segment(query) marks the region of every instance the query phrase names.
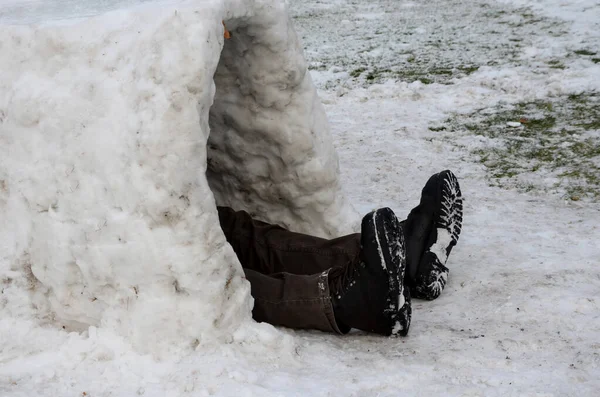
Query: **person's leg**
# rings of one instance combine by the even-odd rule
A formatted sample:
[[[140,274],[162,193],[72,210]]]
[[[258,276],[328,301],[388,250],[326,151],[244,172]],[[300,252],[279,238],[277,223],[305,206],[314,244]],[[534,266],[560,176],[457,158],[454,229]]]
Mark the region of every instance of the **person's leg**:
[[[407,257],[407,264],[406,281],[413,297],[430,300],[437,298],[445,287],[450,270],[446,266],[448,257],[452,249],[456,244],[462,228],[462,215],[463,207],[461,190],[456,176],[450,171],[446,170],[432,176],[428,181],[422,191],[421,200],[418,206],[413,209],[402,224],[406,241]]]
[[[360,235],[356,234],[329,240],[290,231],[282,227],[255,220],[246,211],[238,211],[225,207],[218,207],[220,224],[227,240],[237,254],[246,276],[251,285],[251,293],[255,301],[253,309],[253,317],[256,321],[300,329],[315,329],[343,334],[348,332],[349,328],[336,322],[332,305],[329,281],[329,272],[333,267],[338,273],[352,261],[357,261],[360,250]]]
[[[407,335],[411,320],[411,300],[409,288],[405,287],[406,252],[403,231],[396,216],[390,208],[381,208],[364,216],[361,225],[361,249],[360,262],[349,265],[333,281],[332,289],[335,315],[338,322],[354,328],[386,335]]]
[[[360,251],[360,234],[353,234],[329,240],[299,233],[292,232],[280,226],[266,223],[253,219],[246,211],[235,211],[231,208],[217,207],[221,226],[227,240],[232,246],[244,268],[250,269],[266,274],[282,273],[283,272],[302,275],[309,275],[323,272],[333,267],[344,267],[349,263],[356,260]]]
[[[246,212],[236,212],[228,208],[218,208],[221,226],[228,241],[234,249],[250,282],[255,303],[253,315],[256,320],[296,328],[310,328],[343,333],[352,328],[388,335],[407,335],[410,323],[410,296],[407,288],[403,288],[405,263],[404,242],[397,218],[390,209],[382,209],[371,213],[364,217],[361,233],[332,240],[327,240],[288,231],[281,227],[253,220]]]
[[[255,301],[252,313],[254,319],[259,322],[265,322],[275,325],[298,329],[314,329],[341,334],[347,333],[350,329],[346,326],[337,322],[335,316],[329,286],[329,276],[327,271],[310,275],[300,275],[288,273],[276,273],[267,275],[244,267],[245,274],[251,285],[251,293]]]

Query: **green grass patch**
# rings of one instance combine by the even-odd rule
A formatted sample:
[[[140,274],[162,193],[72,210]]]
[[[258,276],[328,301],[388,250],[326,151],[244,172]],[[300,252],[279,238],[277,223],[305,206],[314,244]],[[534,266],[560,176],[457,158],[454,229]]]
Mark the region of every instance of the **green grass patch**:
[[[587,56],[591,56],[596,55],[596,52],[594,52],[584,49],[580,50],[578,50],[574,51],[575,54],[580,55]]]
[[[369,84],[381,82],[387,79],[392,79],[401,81],[412,82],[419,81],[424,84],[430,84],[434,83],[445,84],[449,84],[451,79],[462,77],[472,74],[479,69],[479,65],[464,65],[445,67],[435,67],[424,68],[416,64],[416,58],[411,55],[406,59],[406,64],[393,68],[382,68],[374,67],[372,68],[360,67],[353,70],[348,74],[352,77],[356,79],[364,76],[365,81]]]
[[[482,137],[481,144],[471,152],[476,160],[484,165],[488,171],[491,184],[506,187],[516,187],[524,191],[538,190],[559,192],[566,198],[576,201],[586,199],[600,202],[600,92],[586,92],[577,94],[537,101],[524,102],[484,109],[469,115],[453,116],[442,125],[430,127],[431,131],[445,133],[445,139],[453,140],[457,133]]]
[[[551,60],[546,62],[549,66],[550,68],[555,69],[565,69],[565,65],[559,60]]]
[[[354,78],[358,78],[362,73],[366,71],[366,68],[361,67],[355,69],[350,72],[350,76]]]

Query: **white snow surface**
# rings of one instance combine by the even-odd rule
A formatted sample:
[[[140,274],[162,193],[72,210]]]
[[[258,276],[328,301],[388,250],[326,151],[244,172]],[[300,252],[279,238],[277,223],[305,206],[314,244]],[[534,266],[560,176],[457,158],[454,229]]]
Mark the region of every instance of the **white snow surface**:
[[[445,264],[448,258],[447,253],[447,248],[450,244],[452,240],[452,235],[446,229],[442,228],[437,228],[437,240],[429,250],[436,255],[439,259],[440,263]]]
[[[443,294],[433,302],[413,301],[413,320],[408,338],[386,338],[354,332],[346,336],[275,328],[249,321],[250,300],[237,262],[218,231],[211,237],[221,249],[207,259],[207,249],[195,249],[203,268],[196,276],[200,286],[184,285],[191,293],[169,308],[168,319],[193,325],[224,318],[212,335],[153,318],[161,310],[139,310],[145,318],[107,317],[106,322],[79,332],[60,329],[54,318],[40,317],[49,302],[43,293],[31,300],[34,278],[11,266],[17,251],[21,270],[37,263],[72,263],[89,271],[95,268],[59,255],[58,244],[81,250],[86,262],[128,255],[155,260],[157,255],[187,255],[180,238],[192,238],[215,222],[212,195],[190,198],[190,206],[202,209],[202,216],[187,216],[181,225],[135,235],[134,243],[147,240],[153,243],[119,253],[114,230],[133,230],[145,219],[121,218],[112,202],[137,203],[144,191],[145,205],[158,213],[166,207],[177,209],[179,196],[171,198],[159,182],[183,186],[188,178],[198,192],[209,192],[196,171],[204,162],[191,155],[191,146],[208,136],[196,137],[199,113],[182,106],[183,117],[161,118],[143,115],[150,108],[126,103],[139,97],[110,94],[134,89],[109,76],[115,64],[140,73],[140,92],[152,79],[151,62],[131,65],[126,57],[118,64],[117,50],[96,56],[98,76],[61,75],[62,54],[72,54],[68,62],[85,62],[76,55],[81,48],[106,48],[116,35],[124,53],[151,54],[144,45],[169,51],[170,56],[155,62],[177,59],[199,66],[193,54],[176,51],[181,44],[212,54],[208,62],[216,61],[220,52],[220,13],[204,15],[196,30],[216,35],[212,45],[189,35],[185,14],[152,14],[119,12],[107,20],[86,21],[79,38],[20,27],[1,28],[0,127],[0,179],[22,182],[22,193],[13,195],[12,184],[0,183],[0,395],[179,396],[223,395],[300,396],[309,395],[596,396],[600,387],[600,205],[592,202],[566,202],[559,197],[489,187],[484,166],[471,160],[468,148],[483,144],[476,136],[460,137],[456,147],[426,128],[455,112],[467,113],[482,106],[600,89],[600,64],[569,58],[565,69],[537,71],[538,57],[559,56],[583,45],[598,46],[600,8],[594,0],[433,1],[426,4],[395,0],[336,2],[291,2],[291,14],[298,17],[296,27],[305,44],[310,65],[321,65],[329,55],[335,64],[312,72],[332,127],[333,143],[340,157],[341,182],[352,204],[362,212],[390,205],[399,216],[418,202],[420,189],[430,174],[449,167],[458,175],[465,201],[462,235],[447,262],[451,274]],[[450,60],[483,54],[501,61],[446,84],[394,81],[366,86],[354,83],[340,65],[369,55],[385,58],[386,50],[411,44],[395,42],[393,35],[374,35],[391,25],[378,22],[392,6],[413,22],[415,43],[437,37],[433,22],[469,22],[462,48],[439,49]],[[497,37],[478,33],[486,18],[470,18],[479,9],[503,10],[516,18],[523,6],[537,16],[548,15],[567,28],[556,36],[530,31],[533,44],[520,52],[518,64],[503,58],[493,45]],[[146,142],[149,150],[168,154],[143,177],[126,182],[123,165],[146,157],[134,150],[135,140],[118,135],[118,131],[135,131],[142,119],[157,124],[145,126],[187,137],[186,144],[168,140]],[[175,330],[206,336],[193,350],[170,349],[171,341],[166,340],[159,356],[154,345],[142,349],[131,341],[153,340],[151,336],[134,337],[126,332],[134,322],[159,323]],[[1,0],[3,20],[44,19],[49,14],[71,13],[38,1],[22,2]],[[118,297],[105,296],[112,304],[121,298],[131,305],[162,305],[158,297],[147,296],[142,282],[137,293],[124,287]],[[71,104],[60,126],[47,123],[31,141],[21,136],[44,120],[42,111],[60,111],[64,103]],[[97,248],[84,252],[85,237],[74,235],[69,211],[88,211],[77,223],[85,224]],[[41,265],[39,272],[52,283],[70,283],[69,277],[110,278],[116,275],[45,271]],[[78,119],[100,120],[118,107],[126,114],[93,133],[84,132]],[[179,62],[167,62],[163,76],[184,89],[185,74]],[[136,30],[122,29],[109,39],[96,32],[121,23],[145,27],[140,40]],[[171,26],[167,31],[189,40],[183,43],[152,34],[161,23]],[[166,298],[171,277],[186,268],[166,273],[164,285],[146,286]],[[125,283],[150,279],[149,275],[119,273]],[[16,47],[23,37],[45,39],[29,46]],[[64,194],[58,207],[51,198],[57,185]],[[6,127],[7,116],[19,123],[20,134]],[[175,150],[192,163],[185,165],[168,155]],[[91,147],[96,149],[73,166],[72,159]],[[35,67],[19,62],[37,51]],[[186,90],[180,93],[187,104],[199,98]],[[147,101],[166,104],[166,99],[155,92]],[[26,239],[33,231],[44,237],[35,242]],[[39,165],[29,161],[35,152],[43,160]],[[233,288],[225,288],[226,275],[232,275]],[[65,87],[79,90],[75,101]],[[20,104],[6,113],[8,100]],[[204,86],[212,86],[210,75],[205,75]],[[63,156],[67,147],[70,163]]]
[[[4,285],[2,308],[14,319],[28,311],[43,323],[72,331],[85,331],[90,326],[101,326],[127,338],[139,351],[157,354],[180,347],[188,349],[214,340],[227,341],[240,326],[251,326],[249,286],[236,257],[219,228],[213,190],[217,195],[216,202],[252,212],[262,219],[275,220],[299,230],[327,236],[348,232],[358,219],[340,191],[338,161],[323,111],[282,1],[248,2],[199,1],[177,5],[153,4],[86,17],[17,24],[12,19],[0,27],[1,66],[0,89],[0,213],[1,269]],[[224,46],[222,19],[237,36]]]

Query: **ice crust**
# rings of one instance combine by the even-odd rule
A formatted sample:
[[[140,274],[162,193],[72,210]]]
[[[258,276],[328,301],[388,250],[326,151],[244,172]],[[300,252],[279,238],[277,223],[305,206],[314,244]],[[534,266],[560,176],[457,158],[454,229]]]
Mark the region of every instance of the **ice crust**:
[[[29,311],[35,319],[77,331],[100,324],[128,337],[136,348],[150,352],[160,345],[181,344],[193,346],[213,340],[228,340],[240,325],[250,323],[252,299],[240,265],[220,229],[215,204],[226,204],[298,230],[329,237],[351,231],[358,218],[340,190],[338,165],[325,116],[311,80],[283,1],[211,1],[144,5],[91,17],[40,24],[0,24],[0,277],[23,293],[4,294],[0,309],[14,315]],[[224,44],[222,19],[234,35]],[[207,146],[209,169],[207,181]]]

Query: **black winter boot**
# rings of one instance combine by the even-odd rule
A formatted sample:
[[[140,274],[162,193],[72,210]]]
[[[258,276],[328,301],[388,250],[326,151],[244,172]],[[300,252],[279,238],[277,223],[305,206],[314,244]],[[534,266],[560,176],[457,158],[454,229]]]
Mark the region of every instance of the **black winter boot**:
[[[407,283],[413,297],[430,300],[437,298],[444,288],[448,278],[449,270],[445,265],[452,249],[456,244],[462,228],[463,202],[459,184],[455,175],[451,171],[447,170],[431,176],[423,189],[420,204],[412,210],[403,226],[407,249]]]
[[[385,335],[407,335],[411,318],[411,305],[409,289],[404,287],[405,262],[405,252],[404,237],[398,220],[391,209],[383,208],[367,214],[362,220],[361,233],[361,257],[344,268],[335,268],[330,271],[329,279],[335,317],[339,325]]]

